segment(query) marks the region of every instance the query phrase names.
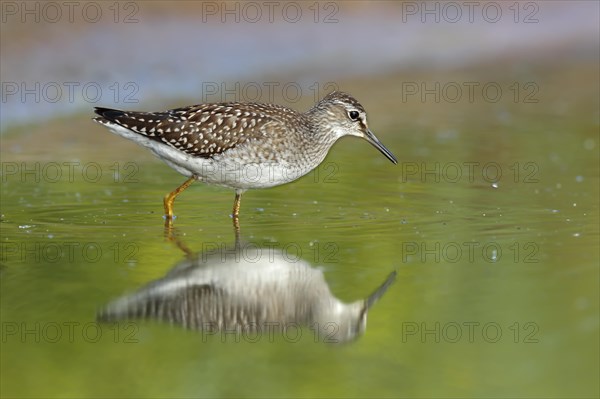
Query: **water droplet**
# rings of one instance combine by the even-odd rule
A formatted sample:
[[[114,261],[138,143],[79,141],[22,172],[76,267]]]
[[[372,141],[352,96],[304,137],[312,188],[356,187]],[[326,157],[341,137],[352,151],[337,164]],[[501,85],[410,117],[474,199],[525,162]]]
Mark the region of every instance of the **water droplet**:
[[[491,260],[493,261],[497,261],[498,258],[497,254],[498,256],[498,254],[496,249],[493,249],[491,255]]]

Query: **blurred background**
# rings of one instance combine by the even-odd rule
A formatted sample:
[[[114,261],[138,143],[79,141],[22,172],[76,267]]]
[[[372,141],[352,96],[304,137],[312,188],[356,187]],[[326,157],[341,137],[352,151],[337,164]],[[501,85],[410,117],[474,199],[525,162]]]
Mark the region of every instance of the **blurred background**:
[[[163,1],[85,2],[2,1],[0,30],[1,138],[1,392],[3,397],[182,397],[253,396],[420,397],[443,396],[598,397],[599,360],[598,337],[600,56],[599,3],[594,1],[238,2]],[[238,101],[273,102],[303,111],[329,92],[338,89],[352,93],[367,109],[370,127],[401,162],[396,167],[363,141],[341,139],[321,167],[292,185],[247,193],[242,204],[242,237],[258,246],[276,242],[322,270],[333,294],[347,303],[364,297],[394,269],[398,280],[370,313],[366,334],[353,343],[334,347],[315,342],[308,334],[297,343],[284,339],[232,342],[156,322],[109,325],[95,323],[96,311],[107,302],[164,275],[184,254],[163,238],[161,197],[185,180],[145,150],[91,122],[94,106],[153,111],[203,102]],[[231,245],[231,191],[197,184],[178,199],[176,226],[189,247],[200,253],[208,244]],[[85,325],[101,333],[91,339]],[[125,340],[133,330],[135,342]]]

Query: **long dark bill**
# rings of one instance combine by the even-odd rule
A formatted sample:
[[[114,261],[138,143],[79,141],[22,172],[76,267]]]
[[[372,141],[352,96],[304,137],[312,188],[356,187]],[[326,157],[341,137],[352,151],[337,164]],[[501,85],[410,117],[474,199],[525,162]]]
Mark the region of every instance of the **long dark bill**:
[[[365,306],[366,310],[370,309],[373,305],[376,302],[382,297],[391,285],[392,285],[396,278],[397,273],[398,272],[394,271],[389,274],[384,282],[365,300]]]
[[[398,162],[396,158],[377,138],[370,130],[368,130],[366,135],[365,136],[366,140],[376,148],[392,162],[395,164],[399,163]]]

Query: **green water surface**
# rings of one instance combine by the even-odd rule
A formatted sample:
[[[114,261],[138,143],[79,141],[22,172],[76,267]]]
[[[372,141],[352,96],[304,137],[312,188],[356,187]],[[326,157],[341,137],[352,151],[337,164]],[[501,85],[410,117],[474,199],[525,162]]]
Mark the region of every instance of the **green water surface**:
[[[1,267],[2,397],[329,397],[445,397],[478,396],[594,397],[598,395],[598,147],[598,94],[581,89],[565,97],[541,93],[538,104],[472,104],[458,109],[446,104],[414,104],[412,109],[429,108],[433,113],[416,115],[396,108],[397,121],[371,116],[371,127],[401,162],[396,167],[363,141],[347,138],[339,142],[319,169],[290,185],[246,193],[241,204],[241,236],[246,243],[273,246],[322,269],[332,294],[347,302],[367,297],[392,271],[397,271],[397,280],[369,312],[366,333],[351,343],[333,346],[316,339],[311,329],[303,329],[299,337],[281,334],[252,340],[232,334],[207,334],[149,320],[96,323],[96,312],[108,302],[162,277],[186,255],[163,235],[162,196],[186,180],[135,145],[127,156],[112,156],[110,151],[126,142],[91,124],[86,134],[105,135],[107,145],[84,157],[58,151],[42,160],[28,159],[3,145]],[[230,214],[233,192],[197,183],[176,199],[176,234],[193,252],[234,244]],[[428,122],[428,114],[444,123]]]

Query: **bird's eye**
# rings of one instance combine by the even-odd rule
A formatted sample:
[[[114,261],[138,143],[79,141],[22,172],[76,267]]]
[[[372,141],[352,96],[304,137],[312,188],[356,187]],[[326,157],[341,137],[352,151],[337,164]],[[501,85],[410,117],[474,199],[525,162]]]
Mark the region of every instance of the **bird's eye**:
[[[352,112],[351,110],[348,114],[351,120],[355,121],[359,119],[359,112],[354,110]]]

